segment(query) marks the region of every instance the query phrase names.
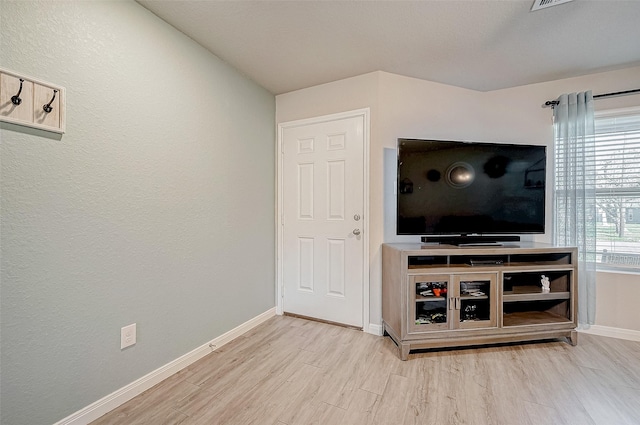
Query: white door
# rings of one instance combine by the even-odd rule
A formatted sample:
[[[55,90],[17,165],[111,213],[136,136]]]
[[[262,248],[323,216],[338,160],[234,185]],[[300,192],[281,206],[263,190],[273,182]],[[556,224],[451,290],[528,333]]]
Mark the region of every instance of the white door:
[[[340,119],[284,128],[282,132],[283,153],[282,164],[282,203],[283,217],[282,241],[283,312],[295,314],[358,327],[363,327],[363,286],[364,244],[363,240],[364,206],[364,116],[353,116]]]

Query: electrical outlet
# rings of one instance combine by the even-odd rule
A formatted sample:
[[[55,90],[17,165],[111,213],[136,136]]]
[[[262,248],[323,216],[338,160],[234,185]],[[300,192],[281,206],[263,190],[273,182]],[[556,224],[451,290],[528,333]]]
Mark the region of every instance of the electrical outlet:
[[[129,325],[121,328],[121,349],[128,347],[136,343],[136,323]]]

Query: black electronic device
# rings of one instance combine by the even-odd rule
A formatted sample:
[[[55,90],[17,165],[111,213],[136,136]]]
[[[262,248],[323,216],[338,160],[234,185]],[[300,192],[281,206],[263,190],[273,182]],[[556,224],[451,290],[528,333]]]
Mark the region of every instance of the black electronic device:
[[[398,139],[397,235],[424,235],[423,242],[478,245],[520,240],[519,234],[545,233],[546,147],[541,145],[529,145],[498,143],[450,141],[420,139]]]

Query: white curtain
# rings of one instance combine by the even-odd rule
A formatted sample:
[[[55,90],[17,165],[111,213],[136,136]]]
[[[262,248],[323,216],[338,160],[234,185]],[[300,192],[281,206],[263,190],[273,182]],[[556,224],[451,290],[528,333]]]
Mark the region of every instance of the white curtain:
[[[595,322],[595,278],[596,226],[595,181],[595,165],[594,161],[595,141],[593,98],[591,91],[579,93],[564,94],[557,98],[559,102],[554,108],[555,163],[556,173],[554,240],[557,245],[578,247],[578,321],[581,327],[587,327]]]

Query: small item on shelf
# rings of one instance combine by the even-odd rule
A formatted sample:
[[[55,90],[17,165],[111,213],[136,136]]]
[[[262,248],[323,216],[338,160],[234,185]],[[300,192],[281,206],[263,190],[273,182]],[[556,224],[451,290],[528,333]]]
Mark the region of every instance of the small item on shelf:
[[[471,305],[467,305],[464,309],[464,312],[463,321],[472,321],[477,320],[477,316],[476,312],[477,306],[476,304],[469,304]]]
[[[434,282],[416,282],[416,293],[424,297],[440,296],[444,296],[447,291],[447,281],[438,281]]]
[[[434,313],[431,315],[431,319],[433,323],[445,323],[446,321],[446,315],[443,313]]]
[[[416,285],[416,293],[425,296],[424,292],[431,291],[431,285],[427,282],[418,282]],[[428,294],[431,295],[433,294]]]
[[[466,295],[480,297],[478,296],[483,296],[486,294],[477,288],[470,288],[472,289],[467,289],[463,291],[463,294]]]
[[[431,323],[429,319],[425,316],[420,316],[416,319],[415,323],[416,325],[429,324]]]
[[[446,310],[442,309],[438,309],[436,310],[426,311],[418,315],[415,321],[415,325],[433,324],[442,323],[446,323],[447,319]]]
[[[550,282],[549,277],[545,276],[546,275],[541,275],[541,279],[542,291],[543,293],[547,293],[550,292]]]

